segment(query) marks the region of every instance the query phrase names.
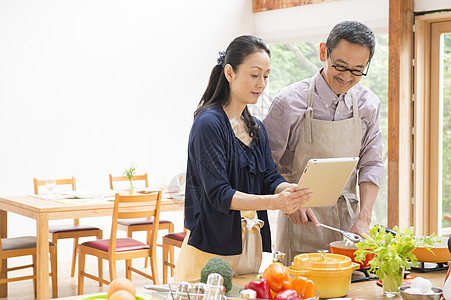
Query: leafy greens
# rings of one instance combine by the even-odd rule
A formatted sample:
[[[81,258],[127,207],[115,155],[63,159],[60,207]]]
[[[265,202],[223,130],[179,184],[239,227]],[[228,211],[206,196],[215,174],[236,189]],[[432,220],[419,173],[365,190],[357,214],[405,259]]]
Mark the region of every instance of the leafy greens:
[[[396,226],[392,230],[396,232],[396,235],[385,231],[384,227],[377,225],[370,229],[369,235],[363,234],[365,239],[355,245],[358,249],[355,253],[355,260],[361,262],[365,260],[367,254],[374,254],[374,257],[369,261],[370,269],[369,271],[376,274],[380,279],[385,275],[397,274],[401,270],[410,270],[409,260],[415,267],[419,263],[413,252],[416,248],[421,246],[432,252],[431,247],[439,242],[439,238],[434,235],[423,237],[414,237],[413,232],[413,226],[402,231]]]

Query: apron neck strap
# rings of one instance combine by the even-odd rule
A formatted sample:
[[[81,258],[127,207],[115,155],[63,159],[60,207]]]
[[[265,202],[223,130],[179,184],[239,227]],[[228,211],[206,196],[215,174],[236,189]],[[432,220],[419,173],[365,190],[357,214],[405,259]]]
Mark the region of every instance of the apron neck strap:
[[[312,108],[313,104],[313,99],[314,93],[316,82],[316,81],[315,77],[312,77],[312,78],[308,92],[308,108]]]
[[[308,107],[305,113],[304,114],[307,137],[307,142],[311,143],[312,141],[312,130],[313,110],[313,99],[316,81],[314,76],[312,78],[308,92]]]
[[[354,118],[358,118],[359,116],[358,109],[357,98],[353,89],[351,89],[350,92],[352,100],[353,112],[353,116]]]

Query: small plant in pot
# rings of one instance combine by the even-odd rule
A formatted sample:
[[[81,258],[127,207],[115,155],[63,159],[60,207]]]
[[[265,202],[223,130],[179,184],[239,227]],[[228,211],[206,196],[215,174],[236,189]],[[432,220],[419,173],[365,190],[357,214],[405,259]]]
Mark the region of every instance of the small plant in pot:
[[[402,231],[396,226],[393,228],[392,232],[386,231],[384,227],[377,225],[370,229],[369,234],[363,234],[365,239],[355,245],[358,249],[355,253],[355,260],[361,262],[365,260],[367,254],[373,254],[374,256],[369,262],[370,268],[370,272],[374,273],[381,279],[385,295],[390,298],[399,295],[398,287],[402,285],[404,270],[410,270],[409,260],[414,266],[418,266],[418,261],[413,252],[417,247],[421,246],[432,252],[431,247],[439,242],[439,238],[433,235],[424,237],[414,237],[413,232],[413,226]]]
[[[124,176],[126,176],[129,180],[130,181],[129,194],[132,195],[136,193],[136,189],[133,185],[133,184],[132,180],[136,172],[136,166],[133,162],[128,169],[127,167],[124,172]]]

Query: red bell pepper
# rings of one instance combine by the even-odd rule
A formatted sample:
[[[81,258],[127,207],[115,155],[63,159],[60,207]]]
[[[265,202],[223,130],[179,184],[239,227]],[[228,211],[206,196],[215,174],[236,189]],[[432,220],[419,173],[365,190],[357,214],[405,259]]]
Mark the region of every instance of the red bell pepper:
[[[278,293],[274,299],[275,300],[299,300],[299,296],[297,292],[294,290],[290,289],[286,289]]]
[[[258,280],[252,281],[245,285],[244,289],[251,289],[255,291],[256,291],[256,298],[259,299],[272,299],[272,297],[270,289],[269,284],[266,278],[263,277]]]

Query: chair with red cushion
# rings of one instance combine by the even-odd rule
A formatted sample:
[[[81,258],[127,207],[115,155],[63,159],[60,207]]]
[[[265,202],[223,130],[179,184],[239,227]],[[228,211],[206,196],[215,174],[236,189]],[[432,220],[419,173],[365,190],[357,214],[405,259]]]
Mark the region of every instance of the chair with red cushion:
[[[0,270],[2,267],[2,263],[6,263],[3,269],[6,269],[6,278],[0,278],[0,284],[24,280],[33,279],[34,293],[36,298],[36,251],[37,253],[36,244],[36,237],[32,236],[24,236],[22,237],[4,238],[0,239]],[[58,292],[57,259],[57,251],[56,244],[49,242],[49,248],[51,267],[51,271],[50,275],[52,278],[52,294],[53,298],[58,298]],[[29,255],[33,256],[33,263],[28,265],[24,265],[8,268],[6,259],[24,256],[28,256]],[[9,277],[7,272],[20,270],[33,267],[33,275],[25,275],[14,277]]]
[[[118,229],[122,230],[127,232],[127,237],[132,238],[133,232],[140,231],[147,231],[147,242],[149,243],[150,236],[150,232],[153,225],[153,218],[141,218],[143,219],[118,220]],[[168,230],[169,234],[174,232],[174,225],[171,221],[167,220],[163,220],[159,219],[159,230]],[[109,173],[110,185],[110,189],[114,190],[113,182],[122,181],[130,181],[126,176],[113,176]],[[133,176],[132,181],[145,181],[145,187],[148,188],[148,176],[146,172],[145,174],[141,175],[137,175]],[[145,262],[145,267],[147,267],[147,259]],[[157,244],[157,246],[163,246],[158,244]]]
[[[186,235],[186,231],[182,232],[172,233],[166,234],[163,238],[163,284],[167,284],[168,274],[168,267],[172,268],[171,269],[171,276],[174,276],[174,270],[175,266],[174,261],[174,246],[181,248]],[[169,258],[169,252],[170,254],[170,261]]]
[[[82,243],[79,248],[78,290],[79,295],[83,294],[84,284],[84,277],[86,277],[107,284],[117,278],[116,265],[116,261],[121,260],[125,260],[125,266],[126,278],[131,279],[131,271],[152,280],[154,284],[158,284],[158,274],[156,264],[156,242],[161,201],[161,190],[152,194],[138,195],[124,195],[116,194],[115,199],[112,218],[111,234],[110,239],[98,240]],[[117,238],[118,223],[118,219],[142,218],[141,217],[154,219],[151,230],[150,239],[151,243],[147,244],[130,238]],[[92,255],[109,261],[109,281],[103,278],[101,274],[97,276],[85,272],[85,259],[86,255]],[[132,259],[137,258],[147,258],[149,256],[152,275],[146,273],[133,267],[132,264]]]
[[[90,225],[80,224],[79,219],[75,218],[73,224],[65,225],[55,225],[49,226],[49,232],[50,238],[55,245],[59,239],[65,239],[72,238],[74,239],[73,248],[72,258],[71,273],[71,277],[74,277],[77,254],[77,250],[79,243],[79,238],[84,237],[95,237],[98,239],[102,239],[103,232],[100,228]],[[66,179],[56,179],[56,185],[72,185],[72,191],[76,191],[76,181],[74,177]],[[34,190],[35,194],[39,194],[38,187],[46,185],[46,179],[39,179],[34,178]],[[100,262],[99,262],[101,267],[101,260]]]

